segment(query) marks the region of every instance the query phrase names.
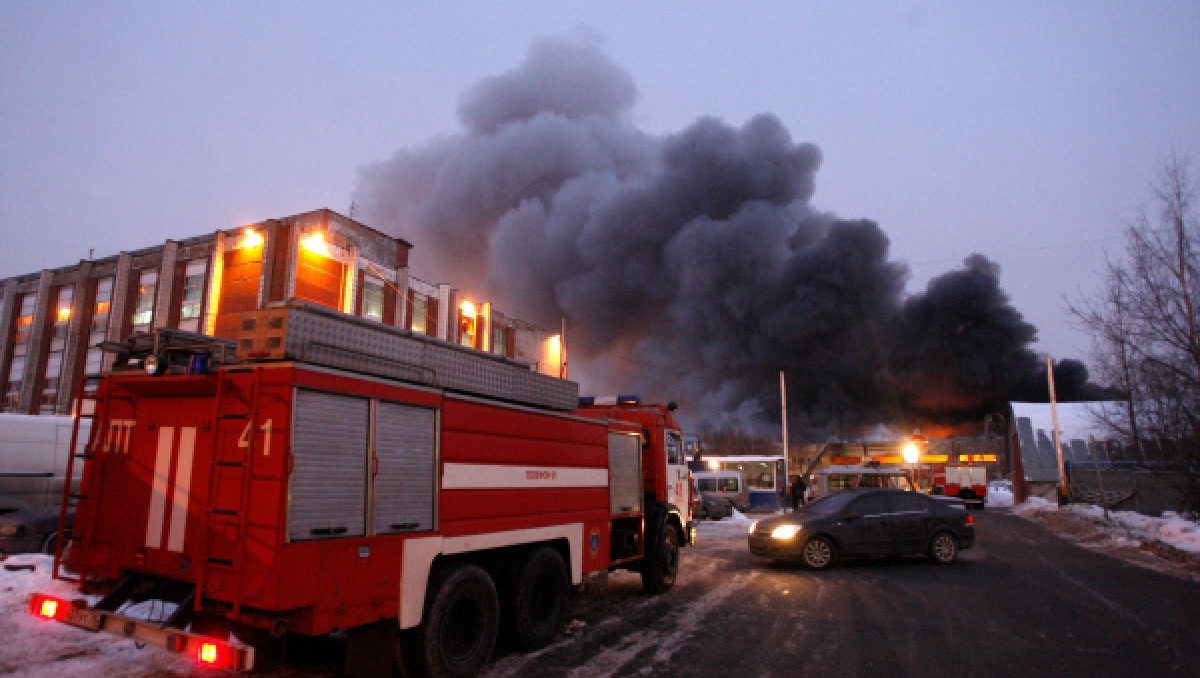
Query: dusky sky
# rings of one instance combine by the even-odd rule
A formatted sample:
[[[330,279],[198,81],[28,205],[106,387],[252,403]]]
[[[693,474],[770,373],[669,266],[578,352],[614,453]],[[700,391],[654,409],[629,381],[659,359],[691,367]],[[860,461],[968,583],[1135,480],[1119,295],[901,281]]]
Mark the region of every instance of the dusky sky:
[[[1158,164],[1173,151],[1200,161],[1200,1],[1154,2],[917,2],[805,3],[791,2],[444,2],[56,2],[0,3],[0,278],[73,264],[94,250],[96,257],[326,206],[346,214],[362,167],[461,129],[456,111],[460,95],[475,82],[516,66],[533,40],[587,26],[602,35],[604,51],[631,75],[639,91],[632,122],[649,134],[673,134],[705,115],[739,126],[759,112],[774,113],[797,141],[815,143],[823,155],[812,206],[847,218],[876,220],[891,239],[892,257],[911,268],[910,292],[978,251],[998,263],[1013,304],[1040,330],[1037,348],[1060,357],[1085,357],[1089,338],[1070,327],[1062,299],[1094,288],[1106,251],[1119,252],[1124,221],[1149,200]],[[414,273],[437,280],[437,271],[422,271],[420,251],[414,253]]]

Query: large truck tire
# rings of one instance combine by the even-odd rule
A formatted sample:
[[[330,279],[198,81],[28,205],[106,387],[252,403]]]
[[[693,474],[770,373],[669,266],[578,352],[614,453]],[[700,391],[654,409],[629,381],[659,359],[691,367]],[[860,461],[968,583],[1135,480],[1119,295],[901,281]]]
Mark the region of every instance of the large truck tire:
[[[657,595],[665,593],[674,586],[678,570],[681,539],[675,526],[665,517],[654,532],[641,568],[641,577],[644,589],[651,594]]]
[[[564,625],[568,610],[570,594],[570,581],[564,561],[558,551],[549,547],[539,547],[518,565],[514,574],[501,589],[501,612],[506,639],[522,650],[533,650],[546,646],[555,638]]]
[[[413,674],[433,678],[465,678],[477,674],[486,664],[494,647],[498,631],[499,605],[495,585],[486,571],[474,564],[460,564],[436,570],[430,581],[424,620],[413,632],[403,634],[401,644],[405,668]]]

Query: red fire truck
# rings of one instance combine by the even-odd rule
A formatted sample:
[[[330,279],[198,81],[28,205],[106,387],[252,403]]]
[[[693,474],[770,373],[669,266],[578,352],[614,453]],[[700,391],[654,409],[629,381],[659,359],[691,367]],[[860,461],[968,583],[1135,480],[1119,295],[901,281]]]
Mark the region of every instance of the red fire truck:
[[[932,479],[933,493],[961,498],[967,506],[984,507],[987,493],[987,467],[984,462],[995,462],[995,455],[985,454],[956,454],[949,457],[945,463],[935,464],[932,469]]]
[[[665,593],[675,584],[680,547],[692,542],[690,479],[672,406],[642,404],[629,397],[578,403],[575,384],[533,373],[521,363],[290,301],[282,307],[246,313],[234,360],[219,340],[156,340],[143,358],[130,350],[120,360],[145,369],[106,373],[90,393],[95,419],[87,445],[71,544],[62,564],[88,592],[105,593],[95,605],[35,595],[30,612],[93,630],[106,630],[193,656],[204,664],[244,670],[253,667],[255,647],[239,639],[335,634],[346,639],[346,675],[389,675],[398,660],[408,671],[436,676],[471,676],[485,665],[501,630],[515,646],[532,649],[547,644],[564,624],[571,589],[602,583],[611,569],[637,570],[648,593]],[[149,607],[162,612],[152,619],[129,611]]]

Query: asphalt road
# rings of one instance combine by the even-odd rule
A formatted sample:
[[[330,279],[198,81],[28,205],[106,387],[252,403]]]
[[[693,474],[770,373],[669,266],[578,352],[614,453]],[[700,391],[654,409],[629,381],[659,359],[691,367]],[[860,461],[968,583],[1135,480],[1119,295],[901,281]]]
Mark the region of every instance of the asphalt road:
[[[1116,557],[1110,549],[1089,549],[1057,536],[1045,527],[1002,511],[976,512],[977,544],[950,567],[938,567],[919,557],[850,562],[819,573],[768,563],[750,555],[745,544],[746,523],[701,524],[700,545],[685,549],[678,586],[666,596],[646,596],[636,574],[615,573],[606,591],[578,596],[565,634],[548,648],[529,654],[498,648],[483,676],[487,678],[729,677],[1032,678],[1162,678],[1185,676],[1200,678],[1200,575],[1135,552]],[[274,678],[333,678],[337,663],[326,642],[305,645],[264,675]],[[1131,563],[1130,558],[1159,566],[1160,571]]]
[[[851,562],[820,573],[766,563],[749,555],[739,530],[703,528],[700,545],[685,550],[679,585],[665,597],[646,597],[635,576],[617,576],[604,593],[579,597],[566,638],[532,655],[498,652],[485,674],[490,677],[723,676],[756,677],[779,676],[969,676],[1137,677],[1200,676],[1200,582],[1148,569],[1061,539],[1042,526],[1003,512],[977,512],[978,543],[951,567],[937,567],[920,557]]]

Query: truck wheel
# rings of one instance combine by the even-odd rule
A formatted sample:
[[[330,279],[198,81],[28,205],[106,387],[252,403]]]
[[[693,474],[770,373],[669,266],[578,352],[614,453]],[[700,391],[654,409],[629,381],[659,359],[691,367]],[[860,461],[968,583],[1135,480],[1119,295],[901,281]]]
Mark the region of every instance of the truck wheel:
[[[679,562],[680,538],[674,526],[665,522],[662,526],[656,543],[652,545],[644,560],[641,575],[644,589],[649,593],[656,595],[666,593],[675,585]]]
[[[499,607],[495,585],[485,570],[473,564],[464,564],[436,573],[430,580],[431,597],[428,601],[424,620],[410,643],[405,643],[405,662],[420,674],[436,678],[472,677],[484,667],[494,646],[498,630]]]
[[[534,650],[549,644],[563,627],[568,609],[570,581],[561,555],[554,548],[542,547],[534,551],[519,567],[517,574],[501,591],[501,612],[506,634],[515,645],[524,650]]]

